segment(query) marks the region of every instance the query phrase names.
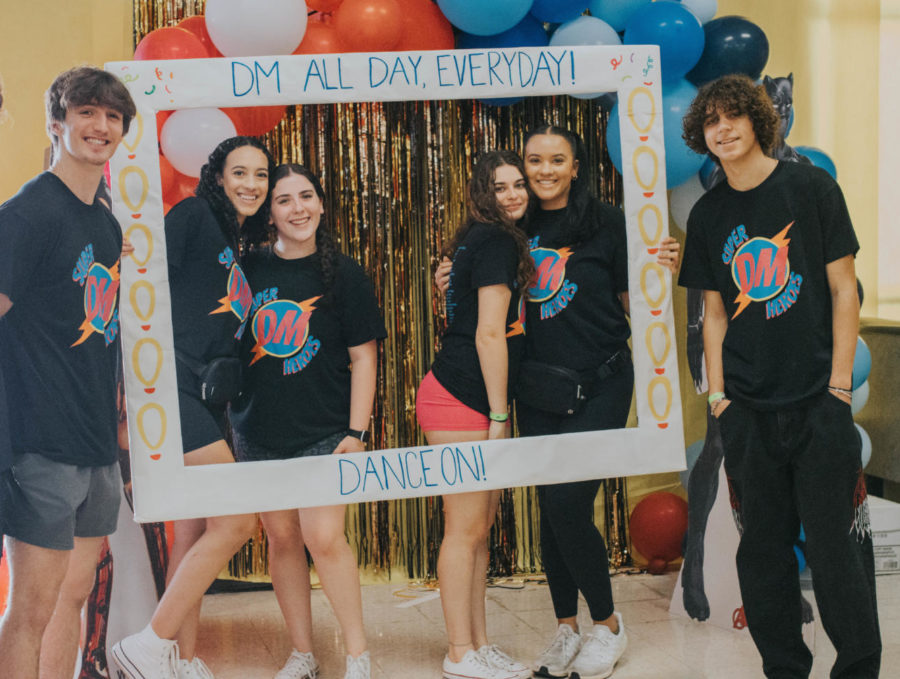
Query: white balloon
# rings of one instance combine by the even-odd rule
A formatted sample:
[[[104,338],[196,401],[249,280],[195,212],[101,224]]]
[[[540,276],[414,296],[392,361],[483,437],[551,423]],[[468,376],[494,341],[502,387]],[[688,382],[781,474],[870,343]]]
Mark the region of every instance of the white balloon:
[[[621,39],[616,31],[605,21],[589,16],[581,16],[559,26],[552,35],[549,42],[549,46],[605,45],[621,45]],[[573,94],[571,96],[581,99],[592,99],[602,96],[605,92]]]
[[[864,408],[868,400],[870,388],[867,380],[858,387],[852,391],[851,402],[851,406],[852,414],[855,415]]]
[[[199,177],[201,168],[207,161],[210,154],[220,142],[236,135],[236,129],[230,118],[218,108],[176,110],[166,121],[162,128],[160,141],[163,153],[177,171],[192,177]]]
[[[855,426],[861,438],[861,460],[862,468],[865,468],[871,460],[872,450],[872,445],[871,440],[868,434],[858,423],[854,423]]]
[[[298,47],[304,36],[307,24],[307,8],[304,0],[207,0],[205,11],[206,26],[212,41],[222,54],[228,57],[290,54]]]
[[[670,193],[669,202],[670,212],[674,222],[686,233],[688,217],[694,205],[705,192],[705,190],[699,178],[699,173],[695,173],[691,178],[674,188]]]
[[[713,19],[717,11],[717,0],[681,0],[681,3],[695,15],[702,25]]]

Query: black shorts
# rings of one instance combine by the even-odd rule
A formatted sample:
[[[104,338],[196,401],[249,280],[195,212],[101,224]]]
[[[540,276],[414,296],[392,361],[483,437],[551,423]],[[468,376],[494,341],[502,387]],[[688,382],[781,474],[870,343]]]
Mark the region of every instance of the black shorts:
[[[226,421],[225,408],[217,409],[211,407],[197,395],[184,389],[179,389],[178,393],[183,451],[187,453],[224,439],[226,434]]]
[[[327,455],[331,454],[348,433],[344,430],[330,435],[308,446],[300,448],[280,448],[276,449],[252,443],[235,431],[233,437],[236,459],[241,462],[278,460]]]

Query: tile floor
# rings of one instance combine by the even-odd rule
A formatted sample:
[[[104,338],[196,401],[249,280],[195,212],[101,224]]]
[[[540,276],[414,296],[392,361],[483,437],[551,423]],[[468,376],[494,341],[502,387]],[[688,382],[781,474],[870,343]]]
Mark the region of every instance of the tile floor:
[[[618,575],[612,578],[614,597],[629,634],[629,647],[614,674],[614,679],[753,679],[763,677],[758,656],[749,635],[669,615],[668,608],[677,573],[659,575]],[[291,649],[273,592],[258,592],[208,595],[204,601],[198,652],[208,663],[218,679],[272,679]],[[364,609],[373,663],[372,679],[440,678],[440,666],[446,647],[439,598],[432,598],[410,606],[397,607],[418,593],[395,583],[363,586]],[[528,582],[522,589],[491,588],[488,592],[488,628],[491,639],[513,656],[529,663],[556,630],[546,585]],[[900,574],[877,576],[880,620],[884,647],[881,677],[900,677]],[[345,668],[339,629],[322,590],[313,591],[314,636],[322,679],[341,679]],[[817,623],[813,678],[826,678],[835,654],[821,626]],[[583,626],[589,619],[583,604],[578,617]]]

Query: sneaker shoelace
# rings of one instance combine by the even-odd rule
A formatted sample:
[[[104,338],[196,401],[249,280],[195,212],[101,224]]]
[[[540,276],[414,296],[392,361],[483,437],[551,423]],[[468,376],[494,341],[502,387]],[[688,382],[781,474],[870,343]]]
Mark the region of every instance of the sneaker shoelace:
[[[312,677],[316,676],[316,664],[313,655],[309,653],[292,652],[285,666],[284,670],[291,672],[297,677],[301,679],[308,677]]]
[[[161,677],[170,677],[173,679],[178,679],[179,655],[179,651],[177,643],[171,641],[171,645],[167,644],[167,648],[160,657]]]
[[[608,634],[597,634],[591,633],[586,635],[582,648],[582,652],[590,652],[590,647],[593,646],[599,647],[599,651],[604,652],[609,649],[612,648],[616,638],[610,633]],[[588,651],[584,651],[587,647]]]
[[[198,657],[195,657],[190,664],[193,672],[193,676],[199,679],[215,679],[214,675],[204,661]]]
[[[347,665],[345,679],[370,679],[370,657],[368,652],[366,652],[355,658],[349,655],[347,657]]]
[[[484,652],[483,657],[489,665],[508,671],[517,671],[521,670],[525,667],[516,661],[500,649],[495,645],[487,645]]]
[[[580,636],[576,633],[567,634],[561,631],[559,631],[548,647],[543,652],[540,657],[543,659],[551,655],[555,655],[561,653],[563,657],[568,657],[570,653],[570,649],[577,645]]]

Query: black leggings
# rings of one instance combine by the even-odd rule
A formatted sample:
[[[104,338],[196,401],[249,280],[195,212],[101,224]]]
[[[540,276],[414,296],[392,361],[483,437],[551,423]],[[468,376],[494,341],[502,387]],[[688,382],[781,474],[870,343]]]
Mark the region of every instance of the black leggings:
[[[578,591],[583,593],[593,620],[600,621],[610,617],[614,610],[608,566],[608,556],[604,541],[593,520],[593,505],[602,480],[590,480],[537,487],[541,517],[541,556],[557,619],[573,617],[577,614]],[[599,391],[573,415],[556,415],[517,403],[518,426],[523,437],[621,428],[625,427],[631,402],[634,382],[633,368],[630,363],[598,386]]]

